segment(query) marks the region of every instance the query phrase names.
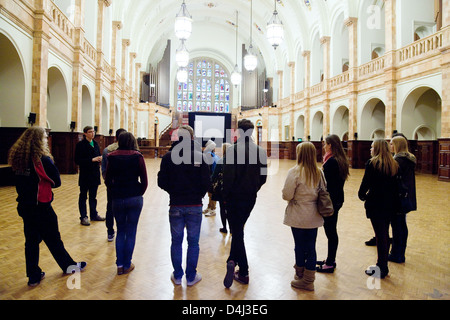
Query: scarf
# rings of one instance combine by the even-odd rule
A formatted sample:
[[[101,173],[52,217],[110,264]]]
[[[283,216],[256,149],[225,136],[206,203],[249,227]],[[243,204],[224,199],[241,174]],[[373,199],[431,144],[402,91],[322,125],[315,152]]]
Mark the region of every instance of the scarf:
[[[323,157],[323,166],[333,155],[331,151],[327,152]]]

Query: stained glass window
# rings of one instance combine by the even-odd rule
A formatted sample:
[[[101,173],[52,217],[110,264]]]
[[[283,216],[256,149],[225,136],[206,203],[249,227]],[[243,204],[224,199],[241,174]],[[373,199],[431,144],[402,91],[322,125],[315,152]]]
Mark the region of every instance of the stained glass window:
[[[225,68],[217,62],[211,59],[205,59],[199,58],[190,62],[188,66],[188,83],[177,83],[176,101],[177,105],[177,111],[182,112],[202,111],[202,112],[231,113],[231,100],[232,88],[229,75]]]

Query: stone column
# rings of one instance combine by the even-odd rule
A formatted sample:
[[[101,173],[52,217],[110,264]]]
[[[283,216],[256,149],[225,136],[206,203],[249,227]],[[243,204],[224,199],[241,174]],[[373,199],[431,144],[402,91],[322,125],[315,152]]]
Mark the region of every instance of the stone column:
[[[349,111],[349,140],[353,140],[354,136],[357,131],[357,103],[358,87],[357,83],[358,59],[358,47],[357,28],[357,24],[358,18],[350,17],[344,22],[348,30],[349,38],[349,79],[348,90],[350,98]]]
[[[323,112],[324,116],[323,123],[323,139],[330,133],[330,110],[329,89],[330,67],[330,37],[324,35],[320,40],[322,46],[324,59],[323,63],[324,67],[323,96],[324,107]]]
[[[302,55],[304,59],[305,69],[305,110],[304,133],[305,137],[311,136],[310,135],[310,94],[311,72],[311,51],[303,51]]]
[[[45,128],[47,127],[47,98],[48,76],[48,62],[50,33],[50,21],[51,17],[46,13],[47,3],[48,0],[36,0],[35,3],[34,30],[33,35],[32,78],[32,89],[31,112],[36,113],[36,124]]]
[[[105,7],[109,7],[112,0],[98,0],[98,6],[97,37],[96,41],[97,49],[97,58],[96,65],[97,63],[96,76],[95,99],[95,123],[98,127],[99,132],[101,132],[103,126],[101,114],[102,114],[102,98],[103,82],[102,78],[103,74],[103,62],[104,58],[103,47],[103,41],[104,19],[104,11]]]
[[[278,86],[279,88],[277,100],[278,100],[278,106],[281,107],[282,107],[281,102],[282,104],[284,85],[283,72],[282,70],[278,70],[277,72],[278,80]],[[284,129],[283,124],[282,118],[282,113],[279,113],[278,120],[278,127],[282,129],[280,130],[279,131],[279,136],[278,140],[282,142]]]
[[[128,39],[123,39],[122,42],[122,60],[121,81],[121,111],[120,109],[121,116],[120,123],[121,127],[124,127],[125,123],[124,124],[124,119],[126,104],[126,56],[127,48],[130,44],[130,40]]]
[[[115,92],[117,84],[117,77],[116,79],[117,71],[117,32],[122,29],[122,22],[118,21],[113,21],[112,26],[112,44],[111,48],[112,52],[111,61],[111,68],[112,72],[111,77],[110,102],[110,128],[113,128],[113,132],[114,131],[120,128],[114,128],[115,124]]]
[[[85,0],[75,0],[74,24],[75,28],[74,33],[74,58],[72,64],[72,111],[71,118],[76,124],[74,131],[81,132],[83,128],[81,128],[82,110],[82,80],[84,61],[82,43],[85,34],[84,27],[84,14]]]
[[[385,80],[386,96],[385,107],[386,105],[385,114],[385,138],[391,138],[394,130],[396,129],[397,111],[397,90],[396,67],[396,51],[397,47],[396,24],[396,0],[385,0],[385,19],[386,23],[385,44],[386,50],[385,59]]]

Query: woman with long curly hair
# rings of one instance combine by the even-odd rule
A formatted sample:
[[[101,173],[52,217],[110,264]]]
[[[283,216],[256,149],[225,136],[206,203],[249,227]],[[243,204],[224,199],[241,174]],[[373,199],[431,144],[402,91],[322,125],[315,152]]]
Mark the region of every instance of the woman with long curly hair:
[[[83,270],[86,266],[85,262],[75,262],[70,256],[64,247],[58,228],[57,216],[52,207],[53,195],[52,188],[58,188],[61,184],[59,172],[53,161],[53,157],[49,151],[46,131],[41,127],[35,126],[26,130],[10,149],[8,160],[15,175],[15,183],[18,196],[17,200],[18,204],[17,210],[24,222],[26,272],[29,279],[28,285],[32,287],[37,286],[46,274],[39,268],[39,244],[43,239],[58,264],[65,274]]]

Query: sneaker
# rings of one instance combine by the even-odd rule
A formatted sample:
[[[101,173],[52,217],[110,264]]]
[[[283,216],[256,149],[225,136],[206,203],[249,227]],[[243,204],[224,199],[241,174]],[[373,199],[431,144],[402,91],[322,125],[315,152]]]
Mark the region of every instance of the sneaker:
[[[187,281],[187,285],[189,286],[193,286],[194,285],[202,280],[202,278],[201,274],[197,272],[195,278],[191,281]]]
[[[96,217],[92,218],[91,217],[91,221],[104,221],[107,219],[104,217],[102,217],[98,215]]]
[[[171,279],[174,284],[177,285],[181,285],[182,283],[182,279],[180,278],[181,279],[176,279],[174,275],[174,273],[171,274]]]
[[[114,241],[115,233],[111,234],[108,234],[107,238],[108,242],[110,242]]]
[[[227,272],[223,282],[225,287],[228,288],[230,288],[232,284],[234,279],[235,263],[233,260],[230,260],[227,264]]]
[[[30,277],[29,279],[28,286],[33,287],[35,287],[39,285],[41,280],[43,280],[45,277],[45,272],[41,272],[40,276],[41,277],[37,279],[33,279]]]
[[[86,217],[85,217],[82,219],[81,220],[80,224],[86,226],[90,226],[90,222],[88,218]]]

